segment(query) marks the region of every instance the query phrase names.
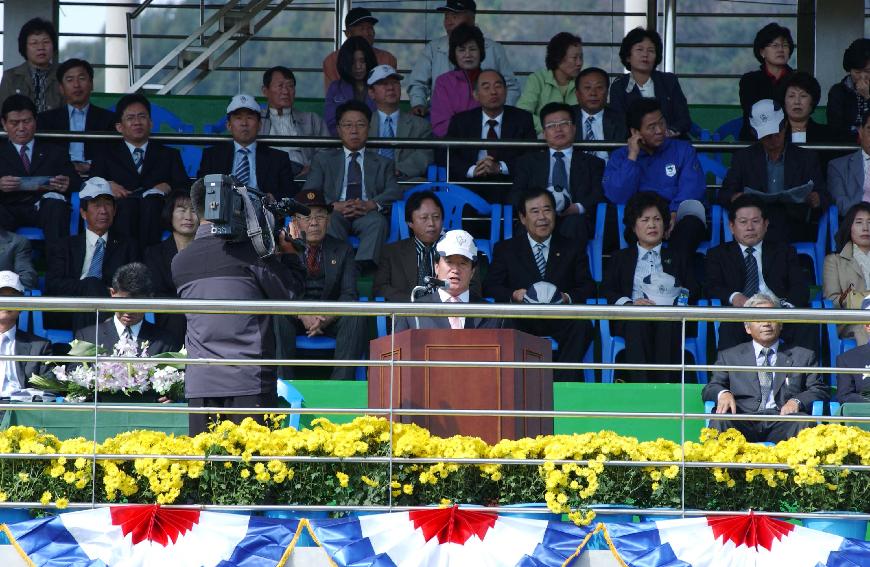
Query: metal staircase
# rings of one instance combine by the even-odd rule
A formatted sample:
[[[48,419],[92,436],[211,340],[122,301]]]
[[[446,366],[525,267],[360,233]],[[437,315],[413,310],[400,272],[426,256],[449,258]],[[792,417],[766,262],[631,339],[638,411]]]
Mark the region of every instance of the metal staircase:
[[[271,5],[272,0],[253,0],[244,4],[237,0],[229,0],[222,8],[213,14],[158,62],[134,82],[131,72],[131,85],[127,92],[136,92],[140,90],[149,90],[157,94],[187,94],[207,76],[209,72],[216,69],[248,40],[255,35],[286,7],[293,0],[279,0]],[[128,32],[128,48],[132,52],[132,22],[151,1],[146,1],[134,12],[128,14],[127,28]],[[134,57],[130,57],[131,65]]]

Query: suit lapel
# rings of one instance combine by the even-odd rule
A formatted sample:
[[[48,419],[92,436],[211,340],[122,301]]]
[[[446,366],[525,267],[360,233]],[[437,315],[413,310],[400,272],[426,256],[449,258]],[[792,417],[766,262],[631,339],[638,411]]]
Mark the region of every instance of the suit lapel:
[[[624,257],[625,259],[625,269],[621,270],[621,275],[620,288],[623,290],[629,292],[625,295],[631,296],[634,285],[634,277],[637,267],[639,255],[639,251],[636,244],[627,248],[628,251]]]
[[[73,273],[76,274],[81,274],[83,267],[85,257],[86,239],[86,230],[81,234],[72,238],[74,239],[71,252]]]
[[[405,280],[412,288],[416,286],[418,282],[417,257],[416,244],[415,237],[412,236],[404,241],[403,248],[400,252],[400,262]]]
[[[35,172],[39,170],[39,168],[46,160],[45,149],[43,145],[35,141],[34,140],[33,148],[31,154],[31,164],[30,171],[31,175]]]
[[[794,365],[790,352],[783,348],[778,348],[777,353],[775,367],[778,368],[788,368]],[[779,371],[775,372],[774,379],[772,386],[772,390],[775,399],[780,389],[785,383],[789,376],[789,372],[787,371]]]
[[[376,152],[372,150],[364,149],[363,172],[363,181],[367,199],[370,200],[374,199],[378,194],[375,190],[377,187],[375,180],[377,176],[377,171],[378,165],[377,163],[378,157]]]
[[[751,341],[743,344],[743,353],[741,354],[742,364],[746,366],[758,366],[758,361],[755,354],[754,343]],[[747,372],[746,384],[750,386],[753,392],[757,394],[760,398],[761,391],[758,372]]]
[[[261,144],[257,144],[255,154],[255,169],[258,185],[262,186],[264,181],[271,178],[270,173],[268,170],[269,161],[267,156],[268,152],[267,148]]]
[[[7,162],[9,166],[9,170],[13,175],[20,176],[25,176],[26,172],[24,171],[23,164],[13,144],[7,140],[2,145],[2,150],[0,150],[0,158]]]
[[[161,157],[160,154],[160,146],[155,142],[149,142],[144,158],[142,167],[142,171],[140,175],[140,184],[142,183],[142,179],[146,177],[146,175],[156,168]]]
[[[548,257],[547,258],[545,269],[545,279],[548,281],[556,281],[560,278],[555,277],[555,272],[564,265],[563,256],[565,251],[564,251],[561,240],[558,239],[556,234],[554,232],[550,240]]]
[[[534,258],[534,253],[530,242],[528,236],[524,238],[519,238],[519,244],[520,250],[518,250],[521,261],[526,262],[526,269],[531,271],[528,273],[539,274],[536,262]],[[538,282],[538,279],[533,280]]]
[[[858,150],[849,161],[849,168],[852,179],[851,185],[858,189],[856,193],[859,195],[863,195],[862,189],[864,185],[863,154],[863,150]]]
[[[14,351],[15,355],[31,355],[32,343],[24,339],[20,332],[16,332]],[[20,385],[26,386],[27,381],[30,377],[26,375],[26,363],[23,361],[15,361],[16,368]]]
[[[136,168],[131,154],[125,142],[121,141],[116,149],[116,158],[117,162],[129,170],[131,174],[139,178],[139,174]],[[146,160],[151,152],[146,152]]]
[[[328,238],[323,243],[323,256],[324,284],[322,292],[322,299],[326,300],[329,299],[329,292],[333,287],[336,277],[336,273],[337,263],[336,259],[335,248]]]

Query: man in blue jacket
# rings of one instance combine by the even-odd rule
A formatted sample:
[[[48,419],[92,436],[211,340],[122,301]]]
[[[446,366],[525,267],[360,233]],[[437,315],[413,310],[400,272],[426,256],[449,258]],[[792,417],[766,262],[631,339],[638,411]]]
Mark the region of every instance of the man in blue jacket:
[[[606,166],[603,181],[605,195],[610,202],[616,204],[625,204],[631,196],[640,191],[654,191],[669,201],[671,216],[668,232],[670,245],[675,253],[691,257],[706,234],[706,213],[702,202],[706,189],[704,175],[695,151],[689,143],[678,139],[667,137],[667,127],[658,102],[654,99],[640,99],[630,106],[626,115],[626,120],[630,135],[627,146],[614,151]]]

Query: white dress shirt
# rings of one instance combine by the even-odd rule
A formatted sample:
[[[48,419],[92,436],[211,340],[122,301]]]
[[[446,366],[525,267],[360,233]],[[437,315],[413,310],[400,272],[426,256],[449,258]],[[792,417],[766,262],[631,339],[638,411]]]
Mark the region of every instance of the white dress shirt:
[[[107,247],[107,234],[100,236],[97,235],[88,229],[87,228],[85,233],[86,239],[85,254],[80,279],[87,277],[94,254],[97,240],[103,240],[105,246]]]
[[[587,120],[591,117],[593,118],[592,129],[596,140],[604,141],[604,131],[603,127],[604,117],[604,109],[599,110],[596,114],[590,114],[581,109],[581,115],[582,123],[577,125],[577,127],[580,131],[585,142],[586,140],[586,133],[585,129]],[[607,151],[600,150],[593,152],[593,155],[600,158],[606,162],[608,161],[609,155]]]
[[[346,201],[348,173],[351,160],[351,156],[354,152],[343,146],[345,160],[344,165],[344,175],[342,183],[342,189],[339,201]],[[365,171],[364,167],[365,151],[364,147],[357,151],[359,155],[357,161],[361,170],[361,193],[363,202],[367,200],[365,181]]]
[[[755,249],[753,254],[756,260],[759,279],[759,288],[758,292],[764,294],[776,297],[776,294],[771,291],[766,285],[764,280],[762,266],[762,242],[760,242],[752,247]],[[745,261],[746,255],[747,246],[738,243],[741,250],[742,257]],[[731,293],[729,297],[729,303],[733,304],[733,299],[738,293],[742,293],[742,290]]]
[[[87,114],[89,110],[89,103],[80,109],[68,104],[67,106],[69,118],[70,131],[85,132]],[[85,162],[84,151],[84,142],[70,142],[69,149],[70,160],[74,162]]]
[[[437,290],[442,303],[447,303],[451,302],[451,294],[445,290],[441,288]],[[467,290],[455,297],[459,299],[458,303],[468,303],[470,299],[470,294],[469,290]],[[466,317],[458,317],[459,320],[463,329],[465,328]]]
[[[503,112],[493,118],[482,111],[482,118],[481,139],[486,140],[490,127],[488,123],[491,120],[495,120],[497,124],[493,127],[499,140],[502,138],[502,125],[504,114]],[[501,161],[499,163],[500,169],[499,173],[503,175],[509,175],[509,171],[505,162]],[[476,164],[472,164],[466,172],[466,178],[473,178]],[[484,159],[488,154],[487,149],[483,149],[478,152],[477,161]]]
[[[3,372],[0,376],[0,396],[7,397],[12,393],[21,389],[20,377],[18,375],[15,361],[10,360],[2,362]],[[5,332],[0,334],[2,341],[0,341],[0,354],[11,356],[15,354],[15,336],[17,327],[13,326]]]
[[[112,320],[119,338],[122,339],[124,335],[124,331],[126,327],[121,323],[117,316],[113,316]],[[142,325],[141,319],[139,322],[129,327],[131,331],[134,340],[138,342],[138,336],[140,332]]]
[[[626,88],[626,92],[629,93],[637,86],[642,98],[655,98],[654,82],[653,82],[651,76],[644,85],[641,85],[635,81],[633,75],[629,74],[629,80]]]
[[[544,241],[540,243],[543,244],[542,253],[545,261],[548,261],[549,255],[550,246],[552,235]],[[527,237],[532,250],[534,256],[535,248],[539,243],[539,242],[535,240],[527,233]]]

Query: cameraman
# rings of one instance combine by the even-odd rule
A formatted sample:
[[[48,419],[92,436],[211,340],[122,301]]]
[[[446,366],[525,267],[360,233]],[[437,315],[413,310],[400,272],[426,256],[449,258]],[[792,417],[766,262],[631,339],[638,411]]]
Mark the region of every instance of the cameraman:
[[[172,262],[172,277],[182,299],[243,300],[291,300],[300,295],[304,287],[305,270],[293,245],[285,239],[283,229],[277,237],[280,255],[261,260],[250,241],[234,242],[211,234],[212,223],[204,220],[206,187],[203,179],[198,179],[191,188],[191,199],[200,221],[194,241],[176,255]],[[190,358],[275,359],[275,344],[271,316],[251,314],[198,314],[187,314],[187,331],[185,343]],[[184,390],[190,407],[242,408],[247,407],[275,407],[277,403],[275,368],[268,366],[228,366],[187,365]],[[190,436],[207,430],[208,420],[217,421],[213,414],[189,414]],[[238,423],[246,416],[237,413],[226,417]]]

